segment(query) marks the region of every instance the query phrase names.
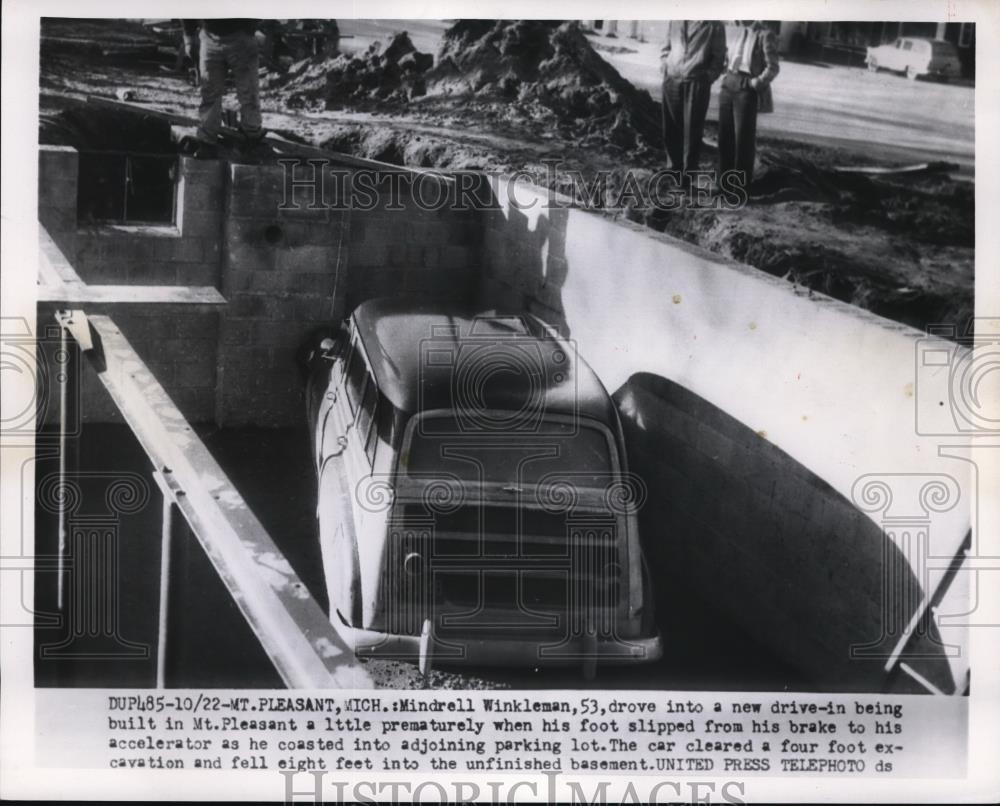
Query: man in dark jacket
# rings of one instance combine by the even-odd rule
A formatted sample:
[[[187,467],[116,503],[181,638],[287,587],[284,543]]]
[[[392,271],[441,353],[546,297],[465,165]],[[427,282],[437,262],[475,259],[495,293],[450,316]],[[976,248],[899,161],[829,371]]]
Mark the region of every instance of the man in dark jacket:
[[[761,21],[739,20],[728,32],[727,72],[723,78],[719,98],[719,162],[720,174],[733,170],[740,172],[740,184],[748,190],[753,178],[758,113],[768,113],[774,111],[770,84],[779,72],[778,49],[775,34]]]
[[[700,154],[704,124],[710,96],[710,87],[722,72],[725,64],[726,44],[725,30],[720,21],[671,21],[668,25],[667,40],[662,50],[661,65],[663,76],[662,96],[664,141],[671,169],[684,172],[697,170]]]
[[[240,128],[252,146],[263,138],[258,85],[258,47],[255,35],[259,19],[221,19],[183,20],[185,52],[189,58],[194,58],[195,36],[200,33],[198,44],[198,60],[200,76],[201,102],[199,109],[200,125],[197,132],[199,148],[195,156],[202,158],[212,158],[216,156],[218,137],[221,127],[222,107],[227,69],[232,70],[240,107]]]

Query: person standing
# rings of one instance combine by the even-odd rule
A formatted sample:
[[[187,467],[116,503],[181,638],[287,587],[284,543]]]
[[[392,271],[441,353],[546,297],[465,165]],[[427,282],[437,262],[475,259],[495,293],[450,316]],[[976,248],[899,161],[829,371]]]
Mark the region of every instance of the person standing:
[[[725,29],[720,21],[702,20],[669,21],[666,42],[662,49],[661,66],[663,77],[662,93],[663,135],[670,168],[685,174],[698,168],[705,118],[709,102],[711,85],[723,71],[725,63],[726,41]]]
[[[199,146],[194,156],[201,158],[214,158],[217,154],[217,148],[222,119],[222,102],[225,91],[227,69],[232,71],[240,108],[240,129],[247,139],[249,148],[259,145],[263,137],[258,84],[258,45],[255,34],[260,20],[224,18],[223,19],[183,20],[185,54],[194,60],[196,34],[200,34],[197,47],[200,78],[201,102],[199,109],[200,124],[197,131]]]
[[[728,30],[726,72],[722,81],[719,99],[719,131],[718,138],[720,175],[733,170],[740,172],[739,184],[749,191],[753,178],[756,148],[757,114],[773,112],[773,102],[770,84],[780,71],[775,33],[761,21],[741,20]]]

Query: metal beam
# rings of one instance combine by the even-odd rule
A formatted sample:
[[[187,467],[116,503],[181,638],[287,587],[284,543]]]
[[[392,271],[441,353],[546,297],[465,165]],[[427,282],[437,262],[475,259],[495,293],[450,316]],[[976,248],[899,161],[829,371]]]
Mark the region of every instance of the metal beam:
[[[182,513],[283,680],[291,688],[373,688],[371,680],[255,516],[200,439],[110,318],[74,310],[57,315],[57,320],[85,348],[84,352],[170,491],[178,510]]]

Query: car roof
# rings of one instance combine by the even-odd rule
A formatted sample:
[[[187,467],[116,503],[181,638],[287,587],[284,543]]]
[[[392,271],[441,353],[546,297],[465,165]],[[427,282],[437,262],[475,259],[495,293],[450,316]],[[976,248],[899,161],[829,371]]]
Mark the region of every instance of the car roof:
[[[568,416],[583,415],[609,425],[617,422],[614,406],[601,381],[571,345],[538,318],[526,313],[509,315],[478,311],[452,302],[398,298],[379,298],[365,301],[351,314],[381,394],[400,411],[409,412],[479,406],[496,411],[523,411],[527,405],[538,405],[546,413]]]

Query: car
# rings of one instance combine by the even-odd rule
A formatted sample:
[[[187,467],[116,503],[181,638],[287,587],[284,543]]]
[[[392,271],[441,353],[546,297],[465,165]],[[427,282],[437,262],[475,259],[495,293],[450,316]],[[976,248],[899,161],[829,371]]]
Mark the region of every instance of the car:
[[[945,80],[959,77],[961,73],[961,65],[956,47],[946,40],[909,37],[896,38],[895,43],[889,43],[867,49],[866,62],[869,70],[873,72],[883,69],[904,73],[909,79],[914,80],[922,76],[930,76]]]
[[[533,315],[479,312],[444,301],[379,298],[361,303],[339,329],[306,348],[307,410],[317,477],[318,533],[331,622],[359,657],[388,657],[416,662],[424,672],[432,663],[522,666],[578,665],[590,676],[599,664],[648,662],[662,656],[662,642],[653,617],[651,587],[640,543],[636,514],[646,493],[641,481],[629,474],[618,410],[595,374],[554,329]]]

